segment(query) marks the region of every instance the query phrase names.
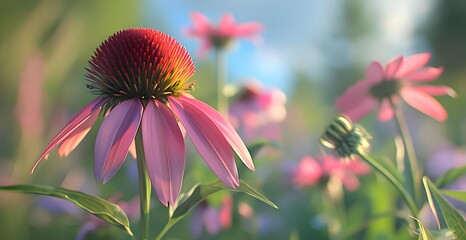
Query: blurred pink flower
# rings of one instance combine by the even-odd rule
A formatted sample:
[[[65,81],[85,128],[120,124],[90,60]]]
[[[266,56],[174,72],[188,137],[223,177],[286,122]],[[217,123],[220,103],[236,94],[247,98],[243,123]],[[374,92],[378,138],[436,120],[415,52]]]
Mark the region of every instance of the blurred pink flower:
[[[308,156],[301,159],[293,174],[293,183],[298,187],[313,186],[326,178],[334,178],[342,182],[343,185],[350,191],[356,191],[359,187],[360,183],[357,177],[359,175],[365,175],[370,172],[370,168],[364,163],[357,160],[348,162],[337,159],[331,155],[326,155],[317,160]]]
[[[197,238],[201,236],[203,226],[210,235],[214,235],[218,233],[221,229],[227,229],[231,227],[232,215],[232,209],[233,201],[232,196],[228,195],[223,198],[221,208],[216,208],[210,205],[205,201],[200,204],[196,209],[193,217],[191,223],[191,230],[195,238]]]
[[[21,74],[19,86],[17,105],[16,104],[15,112],[23,133],[24,138],[30,138],[35,139],[42,134],[43,126],[43,117],[42,113],[43,95],[42,86],[44,77],[46,73],[46,69],[45,62],[42,56],[38,55],[28,59],[24,68]]]
[[[195,71],[194,65],[187,51],[173,38],[166,34],[153,29],[144,29],[133,28],[119,31],[101,44],[89,62],[90,66],[87,70],[88,88],[99,96],[77,113],[66,126],[51,142],[35,163],[32,172],[40,161],[57,145],[60,156],[66,156],[76,147],[89,131],[102,110],[105,117],[97,135],[94,155],[95,173],[96,178],[104,183],[108,182],[123,164],[139,127],[141,131],[147,168],[151,181],[160,201],[166,206],[175,204],[181,189],[186,157],[184,138],[184,129],[211,170],[227,185],[234,188],[240,185],[232,148],[249,169],[255,170],[252,160],[246,147],[233,127],[214,109],[190,95],[191,85],[188,81]]]
[[[257,42],[262,38],[257,34],[263,30],[262,24],[256,22],[252,22],[237,24],[234,21],[233,15],[230,13],[226,13],[222,16],[218,26],[213,25],[206,16],[199,12],[192,12],[191,17],[193,24],[192,28],[187,28],[183,31],[186,35],[198,38],[201,40],[201,47],[199,51],[199,55],[203,56],[213,47],[219,49],[225,48],[234,40],[238,38],[245,38]]]
[[[276,140],[280,139],[281,135],[280,123],[286,118],[286,107],[285,109],[286,98],[285,94],[279,89],[265,90],[256,82],[245,84],[239,95],[230,105],[230,121],[241,134],[246,141],[256,140],[258,138],[264,138],[270,140]]]
[[[431,67],[425,66],[428,62],[430,58],[430,53],[419,53],[406,58],[399,56],[389,61],[384,70],[380,63],[376,61],[372,62],[366,69],[366,77],[347,89],[344,94],[336,100],[336,107],[342,112],[350,117],[353,121],[357,121],[369,113],[372,109],[379,108],[378,113],[378,119],[381,121],[387,121],[393,118],[394,110],[391,104],[399,104],[400,97],[414,108],[439,121],[444,121],[447,117],[447,113],[441,104],[431,96],[446,95],[455,96],[454,90],[445,86],[423,85],[416,84],[437,79],[443,73],[443,67]]]

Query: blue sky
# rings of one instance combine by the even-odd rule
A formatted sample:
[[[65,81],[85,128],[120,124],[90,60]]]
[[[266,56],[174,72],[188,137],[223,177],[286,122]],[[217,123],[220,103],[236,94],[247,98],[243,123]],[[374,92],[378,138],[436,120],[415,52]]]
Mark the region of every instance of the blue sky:
[[[412,53],[429,50],[429,44],[416,34],[416,27],[430,14],[434,0],[415,0],[411,1],[397,0],[388,1],[376,0],[364,3],[360,10],[364,15],[361,19],[367,19],[373,27],[373,31],[356,39],[349,39],[344,34],[345,13],[343,7],[346,1],[338,0],[297,0],[283,1],[261,0],[250,1],[242,0],[229,1],[223,0],[187,0],[153,1],[148,0],[144,9],[144,19],[149,26],[165,31],[177,38],[194,56],[199,46],[199,41],[181,35],[181,28],[192,25],[188,14],[193,11],[203,12],[213,23],[217,23],[224,12],[232,12],[237,22],[257,21],[263,23],[265,27],[263,34],[264,42],[258,46],[246,41],[239,41],[228,54],[230,82],[236,82],[249,78],[254,78],[268,86],[281,88],[286,92],[292,87],[296,72],[303,72],[317,81],[325,81],[332,68],[346,68],[353,64],[365,66],[373,60],[385,61],[400,54],[408,55]],[[213,61],[213,53],[202,61]],[[201,61],[195,57],[195,61]]]

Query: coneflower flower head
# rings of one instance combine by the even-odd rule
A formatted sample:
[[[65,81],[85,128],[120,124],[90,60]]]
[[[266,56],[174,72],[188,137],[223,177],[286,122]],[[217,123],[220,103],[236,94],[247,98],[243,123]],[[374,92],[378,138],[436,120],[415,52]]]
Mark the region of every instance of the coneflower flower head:
[[[184,129],[207,164],[224,183],[233,188],[239,186],[238,172],[234,160],[232,149],[237,153],[239,157],[250,169],[254,170],[252,159],[246,147],[232,126],[214,109],[190,95],[193,84],[187,81],[194,73],[195,69],[191,58],[185,49],[173,38],[157,30],[132,28],[117,32],[99,46],[89,62],[90,66],[87,70],[87,87],[98,96],[73,117],[66,127],[54,138],[37,160],[32,170],[33,171],[42,158],[46,158],[49,152],[57,145],[60,156],[67,156],[86,135],[103,109],[105,118],[97,135],[94,156],[96,178],[105,183],[110,180],[124,162],[131,144],[134,140],[137,132],[140,128],[147,168],[153,186],[160,200],[164,205],[175,204],[180,191],[184,172],[186,157],[184,138]]]
[[[336,120],[327,127],[320,140],[321,144],[327,148],[333,150],[338,157],[345,159],[353,159],[355,155],[361,152],[365,152],[370,146],[368,139],[372,138],[363,127],[358,125],[354,125],[348,117],[344,116],[339,116]]]

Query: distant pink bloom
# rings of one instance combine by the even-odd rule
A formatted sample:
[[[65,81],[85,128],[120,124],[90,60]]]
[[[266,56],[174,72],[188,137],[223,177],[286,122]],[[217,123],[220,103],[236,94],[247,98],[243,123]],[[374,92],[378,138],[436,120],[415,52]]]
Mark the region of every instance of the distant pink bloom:
[[[228,195],[223,198],[221,208],[217,208],[208,204],[206,201],[202,202],[196,209],[193,217],[191,223],[191,230],[193,234],[196,238],[200,237],[203,227],[205,228],[207,232],[211,235],[216,235],[221,229],[227,229],[231,227],[232,215],[232,207],[233,201],[232,196]]]
[[[233,188],[240,185],[232,148],[249,169],[255,170],[252,160],[246,147],[233,127],[215,109],[189,95],[192,85],[188,81],[195,71],[191,58],[185,49],[172,37],[156,30],[132,28],[117,32],[99,46],[89,62],[90,66],[87,70],[88,88],[99,96],[77,113],[60,133],[51,142],[37,160],[31,172],[33,172],[38,163],[57,145],[60,156],[66,156],[77,146],[88,132],[101,112],[105,117],[97,135],[94,157],[96,179],[104,183],[108,182],[123,164],[138,130],[141,129],[145,156],[149,176],[160,201],[166,206],[175,203],[181,189],[186,159],[184,136],[185,131],[209,167],[224,183]]]
[[[45,62],[42,56],[38,55],[37,56],[33,56],[28,59],[22,72],[20,78],[17,104],[15,108],[15,113],[22,130],[23,138],[36,139],[42,134],[43,128],[43,116],[42,112],[43,98],[43,82],[46,72],[46,67]]]
[[[358,161],[348,161],[350,162],[341,161],[330,155],[326,155],[317,160],[309,156],[302,158],[294,172],[293,183],[298,187],[313,186],[326,178],[335,178],[342,182],[345,187],[350,191],[356,191],[359,187],[360,183],[357,177],[359,175],[365,175],[370,172],[370,168],[365,163]]]
[[[336,100],[336,107],[342,112],[350,117],[353,121],[357,121],[369,113],[372,109],[379,108],[378,113],[378,119],[381,121],[387,121],[393,118],[394,114],[394,110],[390,102],[394,104],[399,104],[400,97],[414,108],[439,121],[444,121],[447,117],[447,113],[440,103],[431,96],[446,95],[455,96],[454,90],[445,86],[423,85],[418,85],[418,83],[427,82],[437,79],[443,72],[443,67],[431,67],[425,66],[428,62],[430,58],[430,53],[419,53],[406,58],[399,56],[389,61],[384,70],[380,63],[376,61],[372,62],[366,69],[366,77],[347,89],[343,95]]]
[[[253,41],[257,41],[261,39],[259,35],[263,28],[262,24],[256,22],[252,22],[237,24],[234,21],[233,15],[230,12],[223,15],[218,26],[213,25],[206,16],[199,12],[191,12],[191,18],[193,22],[193,26],[184,30],[186,35],[201,39],[201,47],[198,53],[202,56],[213,47],[219,49],[225,48],[236,39],[241,38],[249,39]]]
[[[280,139],[281,135],[280,123],[286,118],[286,110],[285,106],[286,100],[286,96],[281,90],[277,89],[266,90],[257,83],[247,83],[244,87],[236,99],[230,104],[230,120],[235,127],[247,141],[255,140],[258,138],[264,138],[270,140],[276,140]]]

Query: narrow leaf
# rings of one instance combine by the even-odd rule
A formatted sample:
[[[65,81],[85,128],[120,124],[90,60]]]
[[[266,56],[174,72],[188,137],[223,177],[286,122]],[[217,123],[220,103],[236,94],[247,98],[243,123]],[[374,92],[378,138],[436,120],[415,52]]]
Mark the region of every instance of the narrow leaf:
[[[455,168],[448,171],[436,179],[435,184],[437,186],[440,188],[444,187],[454,182],[464,175],[466,175],[466,166],[462,166],[464,167]]]
[[[456,238],[460,240],[466,240],[466,223],[464,219],[460,213],[445,199],[435,185],[431,181],[428,177],[423,177],[423,181],[427,196],[429,204],[433,212],[437,219],[440,228],[447,228],[451,230]]]
[[[276,141],[260,140],[259,140],[247,145],[248,150],[249,150],[251,155],[253,158],[257,155],[260,150],[267,146],[273,147],[274,148],[278,148],[280,147],[280,143]]]
[[[156,238],[157,239],[161,239],[170,228],[189,213],[195,206],[205,199],[210,195],[224,189],[228,189],[233,191],[245,193],[265,203],[274,208],[279,209],[276,205],[262,194],[253,188],[244,181],[240,180],[240,186],[236,189],[232,189],[219,180],[206,184],[201,184],[196,186],[186,195],[185,200],[178,205],[174,210],[169,220],[162,230]]]
[[[464,202],[466,202],[466,191],[462,191],[448,190],[441,190],[442,193],[451,198]]]
[[[417,222],[419,227],[419,231],[418,236],[419,234],[419,240],[434,240],[434,238],[427,228],[424,225],[419,219],[412,217],[410,218],[414,219]]]
[[[66,200],[72,203],[86,211],[100,218],[110,224],[120,228],[126,231],[128,235],[133,236],[133,234],[130,229],[129,221],[126,215],[118,205],[109,202],[101,198],[81,192],[62,188],[37,185],[12,185],[10,186],[0,186],[0,190],[15,191],[23,193],[50,196]]]

